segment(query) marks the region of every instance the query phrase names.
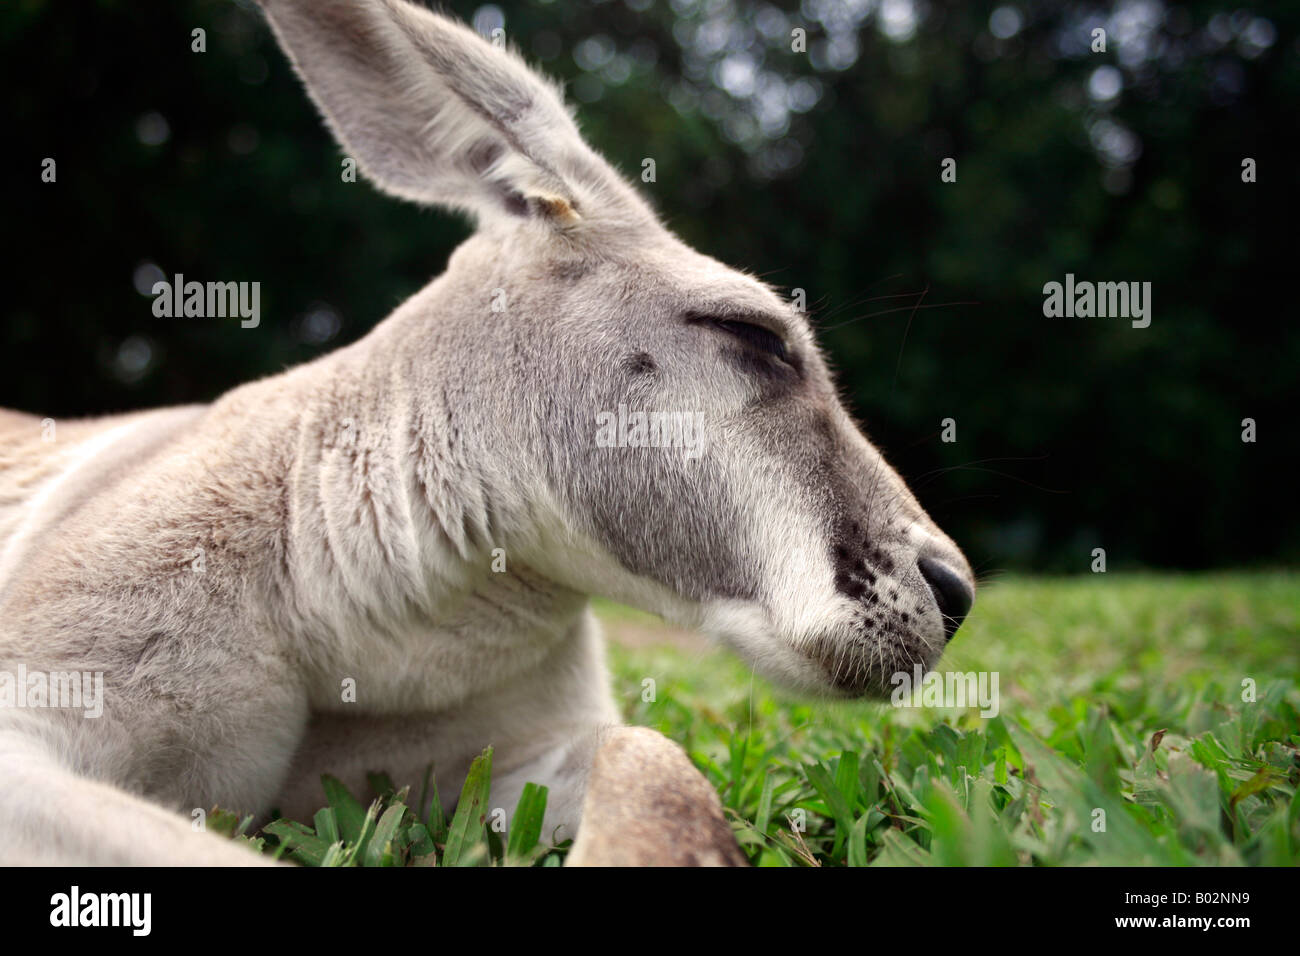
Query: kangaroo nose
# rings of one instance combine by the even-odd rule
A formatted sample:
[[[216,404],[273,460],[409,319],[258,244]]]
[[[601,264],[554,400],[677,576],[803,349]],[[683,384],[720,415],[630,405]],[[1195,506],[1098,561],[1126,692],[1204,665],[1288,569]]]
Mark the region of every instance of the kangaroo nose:
[[[974,596],[972,588],[956,571],[946,564],[932,558],[923,557],[918,560],[919,570],[929,586],[943,617],[946,638],[950,641],[972,607]]]

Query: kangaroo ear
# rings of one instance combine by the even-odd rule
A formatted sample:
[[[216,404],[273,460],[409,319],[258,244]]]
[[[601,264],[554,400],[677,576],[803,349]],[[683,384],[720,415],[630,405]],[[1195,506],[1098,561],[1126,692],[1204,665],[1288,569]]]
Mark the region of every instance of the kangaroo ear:
[[[591,165],[595,157],[583,142],[557,88],[527,67],[517,56],[486,41],[465,26],[402,0],[260,0],[277,37],[341,146],[380,189],[406,199],[454,207],[479,215],[506,214],[539,216],[561,225],[576,222],[583,204],[575,193],[573,171]]]

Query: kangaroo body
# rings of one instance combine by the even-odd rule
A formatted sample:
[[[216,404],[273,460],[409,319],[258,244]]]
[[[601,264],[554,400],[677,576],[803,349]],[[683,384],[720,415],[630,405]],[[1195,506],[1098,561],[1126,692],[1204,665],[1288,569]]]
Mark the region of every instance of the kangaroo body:
[[[974,594],[969,567],[843,410],[805,321],[764,285],[684,246],[582,140],[554,90],[515,58],[448,20],[401,1],[263,3],[272,26],[331,128],[376,184],[398,196],[471,210],[479,226],[440,276],[357,343],[290,371],[234,389],[214,403],[64,423],[0,412],[0,673],[103,674],[102,716],[44,703],[0,709],[0,861],[48,863],[255,863],[261,858],[190,826],[192,811],[213,806],[306,819],[319,805],[324,771],[363,791],[367,770],[416,787],[432,762],[445,800],[454,799],[472,756],[494,745],[492,805],[510,809],[528,780],[549,786],[548,835],[577,838],[576,862],[662,862],[670,844],[682,859],[737,862],[716,798],[675,748],[656,734],[620,728],[587,595],[601,594],[713,634],[771,677],[809,692],[879,694],[893,671],[935,662]],[[609,445],[596,424],[622,407],[687,414],[704,443],[690,448]],[[675,794],[697,817],[654,811]],[[622,819],[655,820],[623,840]],[[687,839],[704,839],[708,853],[681,854]],[[637,764],[664,769],[650,779],[626,771]],[[585,839],[578,822],[589,812],[599,822]]]
[[[0,732],[25,733],[34,719],[54,752],[77,756],[67,768],[187,812],[218,804],[264,815],[274,806],[293,818],[309,818],[321,801],[319,774],[329,771],[364,793],[366,772],[385,767],[409,784],[432,762],[452,800],[471,759],[492,742],[498,749],[493,798],[510,807],[527,779],[581,777],[603,729],[617,726],[598,633],[584,595],[553,584],[514,557],[504,572],[492,571],[491,550],[510,541],[492,538],[489,500],[456,501],[459,489],[486,490],[478,476],[459,473],[458,409],[432,415],[404,400],[405,383],[442,378],[431,366],[410,379],[392,365],[403,349],[400,313],[369,338],[319,361],[237,389],[214,404],[56,423],[53,441],[41,418],[6,412],[0,422],[0,555],[4,661],[47,673],[102,672],[107,675],[103,716],[89,723],[77,711],[0,711]],[[557,787],[555,818],[576,820],[582,790]],[[446,456],[437,472],[410,451],[423,442]],[[456,389],[454,369],[446,370],[445,386]]]

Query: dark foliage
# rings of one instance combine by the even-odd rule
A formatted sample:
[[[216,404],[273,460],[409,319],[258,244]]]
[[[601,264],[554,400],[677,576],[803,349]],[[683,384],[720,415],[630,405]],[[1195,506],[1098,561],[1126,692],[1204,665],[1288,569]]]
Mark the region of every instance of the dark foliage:
[[[1293,189],[1294,162],[1271,153],[1263,137],[1297,98],[1297,6],[1249,12],[1230,4],[1087,3],[961,4],[808,0],[794,13],[755,0],[566,0],[449,7],[485,31],[499,24],[531,59],[568,82],[590,141],[633,177],[652,156],[657,180],[640,187],[687,242],[786,289],[803,289],[858,418],[983,572],[1012,566],[1085,571],[1093,547],[1106,547],[1111,565],[1197,566],[1281,562],[1296,555],[1300,521],[1288,501],[1298,339],[1275,295],[1290,248],[1256,234],[1270,188]],[[201,400],[359,337],[439,271],[468,226],[450,216],[403,205],[340,177],[340,158],[252,5],[222,0],[68,3],[10,0],[0,13],[9,170],[2,183],[8,240],[0,405],[62,417]],[[205,279],[262,281],[262,328],[242,331],[236,321],[157,319],[137,286],[159,270]],[[1151,281],[1154,319],[1146,330],[1119,319],[1044,318],[1043,285],[1069,273],[1090,281]],[[1242,158],[1258,159],[1260,184],[1242,183]],[[806,28],[809,53],[791,53],[790,29]],[[1108,52],[1089,52],[1092,28],[1107,28]],[[42,158],[57,158],[57,184],[40,182]],[[1257,420],[1258,442],[1241,442],[1242,418]],[[940,181],[943,158],[957,159],[957,183]],[[207,53],[191,52],[193,29],[206,29]],[[943,419],[955,419],[957,442],[940,441]]]

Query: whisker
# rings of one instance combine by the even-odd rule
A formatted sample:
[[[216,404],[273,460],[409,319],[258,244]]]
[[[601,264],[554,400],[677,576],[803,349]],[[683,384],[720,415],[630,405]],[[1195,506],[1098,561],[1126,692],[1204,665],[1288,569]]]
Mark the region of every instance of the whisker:
[[[897,383],[898,377],[901,366],[901,362],[907,339],[910,332],[910,328],[915,316],[917,309],[919,309],[929,291],[929,283],[920,294],[914,307],[909,315],[900,344],[894,376],[891,385],[891,394]]]
[[[981,305],[979,301],[957,301],[931,304],[914,307],[904,306],[872,313],[868,313],[822,329],[822,331],[827,331],[845,326],[861,320],[901,312],[907,312],[927,310],[964,305]]]
[[[879,298],[889,298],[889,296],[877,297],[864,296],[850,299],[837,305],[823,314],[818,315],[815,322],[810,316],[815,328],[822,328],[821,323],[827,319],[846,310],[857,307],[869,301],[874,301]],[[897,273],[879,280],[870,284],[866,288],[871,289],[883,283],[902,277],[902,273]],[[823,299],[828,297],[823,295]]]

